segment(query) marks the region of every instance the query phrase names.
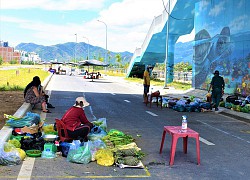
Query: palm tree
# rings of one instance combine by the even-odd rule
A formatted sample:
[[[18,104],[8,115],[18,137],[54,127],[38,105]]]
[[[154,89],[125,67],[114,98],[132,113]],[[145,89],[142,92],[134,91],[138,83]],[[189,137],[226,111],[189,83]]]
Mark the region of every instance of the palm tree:
[[[115,55],[116,61],[119,65],[119,67],[120,67],[122,60],[121,55],[119,53]]]

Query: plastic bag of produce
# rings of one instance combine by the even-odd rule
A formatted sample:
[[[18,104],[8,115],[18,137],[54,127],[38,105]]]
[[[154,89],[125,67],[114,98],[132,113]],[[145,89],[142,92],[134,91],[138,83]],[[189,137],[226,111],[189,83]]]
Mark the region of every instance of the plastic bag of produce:
[[[84,143],[84,146],[81,146],[78,144],[71,143],[73,144],[70,146],[70,149],[67,156],[67,160],[70,162],[82,164],[88,164],[91,160],[91,154],[89,146],[89,142]]]
[[[114,160],[113,153],[111,150],[107,149],[100,149],[96,152],[95,157],[96,161],[97,159],[97,164],[104,166],[112,166],[114,164]]]
[[[9,143],[14,145],[16,148],[20,148],[21,147],[21,143],[16,139],[13,139],[8,141]]]
[[[16,149],[14,145],[5,142],[4,145],[0,145],[0,165],[6,166],[19,165],[21,162],[21,158],[20,158],[18,150]]]
[[[34,125],[38,125],[40,122],[40,116],[34,113],[29,113],[29,114],[19,119],[16,119],[12,118],[6,121],[6,125],[16,128],[21,128],[26,126],[28,127]]]
[[[240,111],[245,113],[249,113],[249,110],[247,106],[243,106],[245,107],[241,107]]]
[[[57,133],[54,129],[54,124],[45,124],[47,125],[43,125],[42,130],[44,133],[45,134],[57,134]]]
[[[95,154],[99,149],[103,149],[106,148],[106,144],[101,140],[100,139],[93,141],[89,141],[89,145],[92,158],[92,159],[90,160],[95,161]]]
[[[96,121],[92,121],[93,124],[100,127],[101,128],[105,131],[107,132],[107,122],[106,118],[100,118]]]
[[[228,102],[225,102],[225,108],[230,109],[232,108],[233,104]]]
[[[92,141],[94,141],[102,138],[107,135],[106,131],[105,131],[101,128],[98,129],[101,131],[94,131],[90,130],[92,131],[88,134],[88,139]]]
[[[61,149],[62,155],[63,157],[67,157],[71,144],[72,143],[64,142],[60,142],[60,144],[59,148]]]
[[[19,148],[16,148],[18,152],[21,159],[22,160],[24,160],[26,156],[26,152],[23,150]]]
[[[116,129],[110,129],[108,133],[108,135],[115,136],[113,135],[118,136],[124,136],[125,134],[123,132]]]
[[[181,105],[175,105],[174,107],[173,105],[173,110],[180,112],[185,112],[186,110],[185,106]]]
[[[26,114],[27,117],[31,117],[32,118],[31,125],[36,124],[34,125],[38,125],[40,122],[40,115],[36,113],[28,112]]]
[[[207,110],[212,109],[212,107],[210,103],[208,102],[202,102],[199,104],[200,108],[206,109]]]
[[[245,98],[246,104],[250,104],[250,96],[248,96]]]

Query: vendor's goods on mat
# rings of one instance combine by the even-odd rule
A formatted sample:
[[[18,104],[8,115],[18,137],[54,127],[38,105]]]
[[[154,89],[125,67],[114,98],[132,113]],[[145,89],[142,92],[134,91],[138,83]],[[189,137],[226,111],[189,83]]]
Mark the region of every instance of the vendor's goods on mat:
[[[88,142],[83,142],[79,139],[74,140],[71,142],[61,142],[57,135],[57,131],[55,131],[53,123],[48,125],[44,124],[39,128],[37,133],[24,133],[21,129],[24,127],[16,127],[15,121],[18,121],[22,119],[26,121],[26,118],[16,118],[12,116],[7,116],[14,122],[12,134],[4,149],[0,149],[0,165],[15,165],[20,164],[23,159],[27,156],[35,158],[57,158],[57,152],[61,152],[61,155],[69,162],[81,164],[87,164],[94,160],[98,165],[107,166],[117,165],[121,168],[130,167],[136,167],[140,168],[143,167],[141,160],[145,155],[137,146],[134,138],[130,135],[116,129],[111,129],[107,132],[107,122],[106,118],[101,118],[93,122],[94,126],[88,136]],[[29,128],[36,124],[31,123],[27,123]],[[35,115],[29,114],[30,117],[38,117]],[[40,121],[35,122],[40,124]],[[17,122],[18,126],[21,124]]]

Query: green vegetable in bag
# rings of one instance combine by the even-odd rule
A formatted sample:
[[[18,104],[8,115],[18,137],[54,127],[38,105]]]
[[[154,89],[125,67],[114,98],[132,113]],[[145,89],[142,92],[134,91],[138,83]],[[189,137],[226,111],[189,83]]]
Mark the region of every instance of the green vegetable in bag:
[[[8,141],[9,143],[14,145],[16,148],[20,148],[21,147],[21,143],[16,139],[13,139]]]

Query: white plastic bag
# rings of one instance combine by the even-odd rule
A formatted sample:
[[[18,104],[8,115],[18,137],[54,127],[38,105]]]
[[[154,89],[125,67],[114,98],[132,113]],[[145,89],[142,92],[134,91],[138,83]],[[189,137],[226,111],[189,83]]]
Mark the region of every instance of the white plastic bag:
[[[17,149],[11,144],[6,142],[2,145],[0,145],[0,165],[6,166],[19,165],[21,162],[21,156],[20,158],[19,153]],[[12,146],[15,148],[10,148]],[[9,146],[8,147],[8,148],[5,147]],[[6,152],[5,150],[6,148]]]

